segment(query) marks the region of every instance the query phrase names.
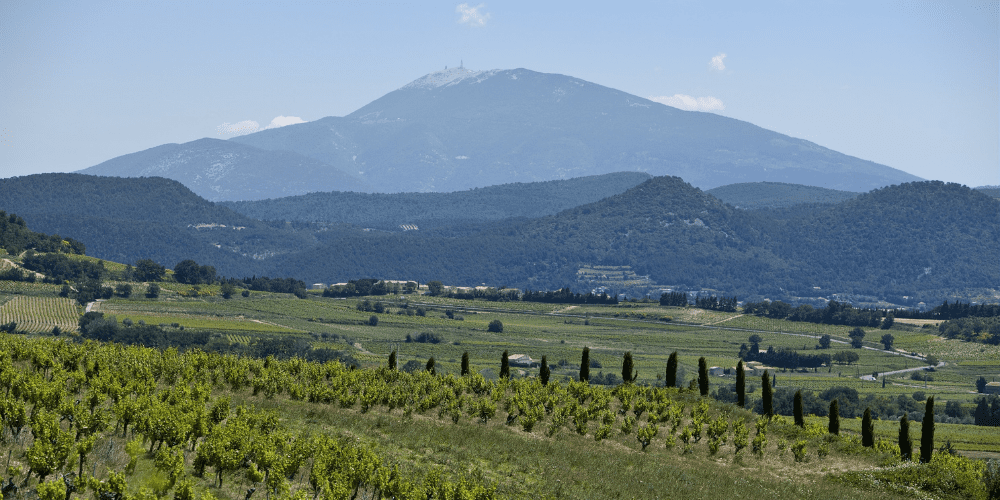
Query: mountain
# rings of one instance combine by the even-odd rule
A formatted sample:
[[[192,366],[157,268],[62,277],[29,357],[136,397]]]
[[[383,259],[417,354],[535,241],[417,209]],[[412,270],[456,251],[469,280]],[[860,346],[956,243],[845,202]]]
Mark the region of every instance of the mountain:
[[[404,224],[409,228],[427,229],[458,224],[473,224],[517,217],[528,218],[554,214],[563,210],[599,200],[622,192],[649,179],[650,175],[640,172],[621,172],[572,179],[529,183],[514,183],[449,193],[399,193],[393,194],[340,192],[318,193],[267,200],[228,202],[220,203],[244,215],[262,220],[344,223],[386,230],[399,230]]]
[[[296,232],[281,225],[277,227],[252,219],[201,198],[179,182],[158,177],[127,179],[77,174],[38,174],[29,176],[0,179],[0,209],[22,218],[32,230],[73,238],[86,244],[87,255],[132,264],[138,259],[150,258],[171,268],[181,260],[192,259],[215,266],[221,274],[231,276],[261,274],[274,256],[298,250],[313,244],[313,238],[306,233]]]
[[[810,142],[763,129],[749,123],[710,113],[684,111],[576,78],[521,69],[482,71],[455,69],[432,73],[380,98],[345,117],[330,117],[233,138],[229,141],[271,151],[292,151],[358,175],[379,192],[446,192],[513,182],[544,181],[623,171],[680,176],[695,186],[706,189],[736,182],[785,182],[851,191],[861,191],[921,179],[893,168],[838,153]]]
[[[806,203],[819,203],[823,204],[838,203],[856,197],[859,193],[846,191],[842,191],[803,185],[773,182],[755,182],[731,184],[711,189],[706,192],[737,208],[746,209],[771,208],[783,208]]]
[[[179,181],[200,196],[210,201],[229,200],[253,200],[301,194],[321,190],[363,191],[369,189],[363,181],[328,164],[293,152],[263,150],[228,141],[205,138],[183,144],[166,144],[143,151],[118,157],[79,172],[85,174],[103,176],[132,177],[163,177]]]

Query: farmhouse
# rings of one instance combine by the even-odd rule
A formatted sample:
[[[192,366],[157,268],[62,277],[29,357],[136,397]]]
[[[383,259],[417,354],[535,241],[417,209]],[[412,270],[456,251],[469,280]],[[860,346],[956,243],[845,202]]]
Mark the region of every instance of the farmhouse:
[[[533,368],[538,366],[538,362],[532,359],[526,354],[513,354],[508,357],[508,361],[510,366],[524,367]]]
[[[984,391],[985,394],[1000,394],[1000,382],[990,382],[986,384]]]

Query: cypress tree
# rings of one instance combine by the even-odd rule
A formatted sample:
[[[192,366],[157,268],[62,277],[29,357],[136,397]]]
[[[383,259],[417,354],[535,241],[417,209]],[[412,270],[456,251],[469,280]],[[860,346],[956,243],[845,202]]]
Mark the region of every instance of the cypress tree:
[[[707,362],[704,357],[699,357],[699,377],[698,382],[701,396],[707,396],[709,391],[709,383]]]
[[[461,361],[461,376],[466,376],[470,374],[469,358],[469,354],[467,351],[463,353]]]
[[[738,406],[742,408],[745,406],[745,394],[746,390],[745,383],[745,372],[742,360],[740,360],[737,365],[736,380],[736,389],[738,401],[737,402]]]
[[[546,386],[549,380],[550,376],[550,370],[547,363],[547,357],[543,355],[541,360],[541,364],[539,373],[539,377],[541,382],[543,386]]]
[[[509,355],[507,350],[505,350],[502,355],[500,371],[499,378],[506,379],[510,377],[509,360]]]
[[[584,347],[582,355],[581,363],[580,367],[579,380],[582,382],[589,382],[590,352],[589,347]]]
[[[908,414],[905,414],[900,420],[900,426],[898,438],[898,442],[900,451],[901,459],[905,461],[911,460],[912,456],[912,441],[909,432],[909,423]]]
[[[862,425],[862,445],[865,447],[874,447],[874,428],[870,408],[866,408],[863,416]]]
[[[428,360],[426,364],[426,370],[432,374],[430,375],[436,375],[435,365],[435,361],[433,356],[431,356]]]
[[[677,386],[678,356],[677,350],[675,351],[669,356],[665,376],[665,387],[675,387]]]
[[[797,390],[794,396],[793,405],[794,417],[795,425],[799,426],[804,428],[804,416],[801,390]]]
[[[776,388],[776,373],[772,375],[771,386],[772,388]]]
[[[390,370],[396,370],[397,366],[397,357],[396,350],[393,350],[390,354],[388,360],[388,366]]]
[[[631,383],[635,381],[637,377],[637,373],[633,369],[634,366],[632,357],[631,352],[626,352],[623,357],[622,376],[624,383]]]
[[[920,453],[920,462],[927,463],[931,461],[933,451],[934,437],[934,415],[933,411],[934,401],[934,397],[932,396],[927,399],[924,416],[922,421]]]
[[[762,407],[763,414],[769,418],[773,417],[773,391],[770,383],[770,378],[767,370],[766,369],[762,375],[762,397],[763,409]]]
[[[840,424],[839,419],[839,404],[837,399],[835,399],[830,403],[829,414],[829,420],[828,429],[829,433],[835,435],[839,435]]]

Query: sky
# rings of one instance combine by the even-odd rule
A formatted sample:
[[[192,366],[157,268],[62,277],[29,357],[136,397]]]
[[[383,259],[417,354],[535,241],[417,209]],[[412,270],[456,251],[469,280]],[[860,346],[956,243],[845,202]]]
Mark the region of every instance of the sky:
[[[724,115],[930,179],[976,186],[1000,184],[999,1],[890,1],[620,2],[616,3],[497,1],[467,3],[451,1],[393,2],[339,0],[334,2],[213,1],[205,2],[130,0],[77,2],[0,0],[0,177],[81,170],[118,156],[169,143],[181,143],[205,137],[226,138],[256,130],[347,114],[427,73],[459,65],[478,70],[520,68],[568,75],[677,107]]]

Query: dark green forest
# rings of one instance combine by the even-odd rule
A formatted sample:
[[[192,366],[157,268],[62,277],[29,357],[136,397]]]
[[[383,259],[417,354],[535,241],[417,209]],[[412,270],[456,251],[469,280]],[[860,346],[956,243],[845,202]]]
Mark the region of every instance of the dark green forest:
[[[836,190],[798,184],[793,184],[777,182],[732,183],[705,191],[734,207],[743,209],[776,208],[784,208],[806,203],[811,204],[830,204],[839,203],[856,197],[859,193],[848,191]]]
[[[543,217],[473,222],[419,231],[369,231],[353,224],[259,222],[198,197],[176,182],[163,179],[117,179],[60,173],[0,180],[0,209],[17,212],[32,229],[71,237],[86,243],[90,255],[129,264],[148,257],[170,268],[187,258],[215,268],[220,276],[281,276],[309,282],[335,283],[365,277],[465,285],[482,283],[542,291],[576,286],[576,271],[583,265],[627,265],[653,282],[683,289],[709,288],[750,301],[826,296],[832,293],[865,294],[900,304],[953,300],[954,293],[993,289],[1000,280],[996,250],[1000,245],[1000,202],[974,189],[935,181],[911,183],[879,189],[838,204],[809,204],[777,209],[739,210],[673,176],[652,178],[620,194]]]

